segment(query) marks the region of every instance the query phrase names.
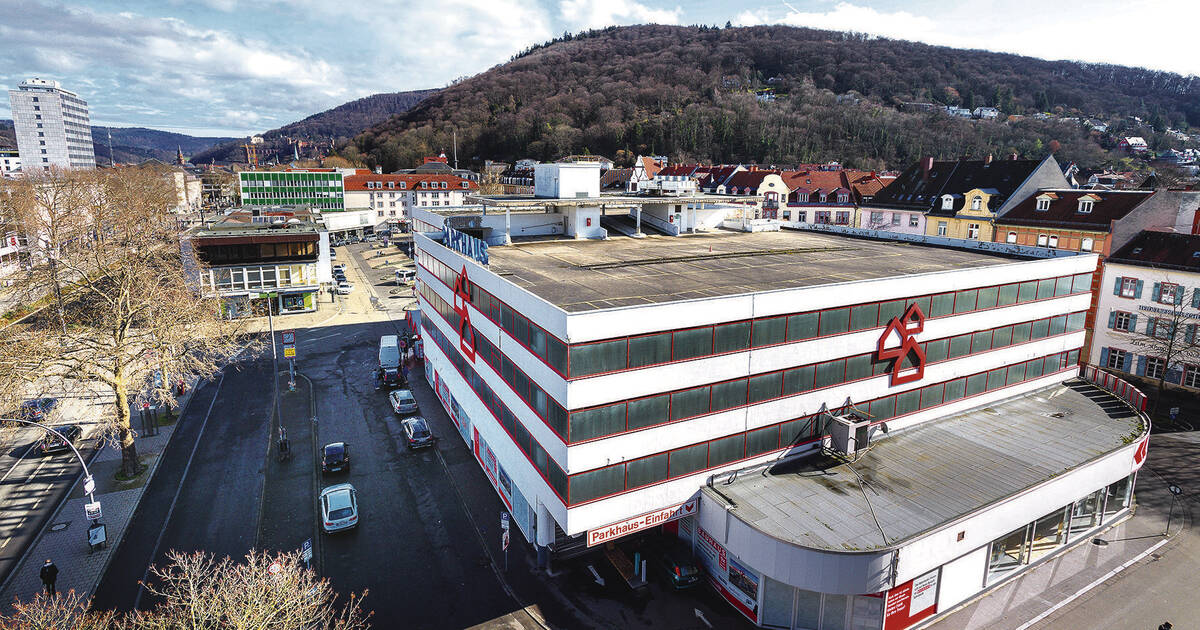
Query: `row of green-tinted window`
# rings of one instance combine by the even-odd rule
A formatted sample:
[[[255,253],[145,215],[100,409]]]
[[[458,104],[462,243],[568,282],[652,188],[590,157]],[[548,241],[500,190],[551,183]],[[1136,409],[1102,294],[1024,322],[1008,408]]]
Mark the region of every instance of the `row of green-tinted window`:
[[[530,378],[481,333],[472,326],[471,330],[475,351],[495,372],[559,437],[565,441],[567,428],[567,410],[543,390],[534,380]],[[458,313],[431,288],[422,284],[420,293],[434,311],[438,313],[456,330],[463,330],[463,323]]]
[[[239,174],[241,181],[293,181],[316,182],[328,182],[332,185],[336,185],[342,183],[342,178],[340,174],[332,173],[298,173],[276,172],[266,171],[268,172],[243,172]]]
[[[901,316],[910,305],[916,303],[928,317],[939,317],[1007,306],[1015,304],[1090,291],[1091,274],[1074,275],[923,296],[918,298],[880,302],[788,315],[776,316],[582,344],[571,344],[568,375],[572,378],[608,373],[773,345],[886,326],[893,318]]]
[[[567,372],[567,345],[522,315],[467,279],[463,279],[472,305],[480,312],[553,370],[564,377]],[[454,290],[460,274],[428,254],[418,251],[418,262],[450,289]]]
[[[568,505],[572,506],[613,496],[672,479],[723,466],[814,440],[826,433],[820,415],[809,415],[761,428],[648,456],[612,466],[569,476]],[[910,414],[975,395],[1034,379],[1076,366],[1078,358],[1078,350],[1055,354],[885,397],[858,404],[858,408],[869,412],[875,422]]]
[[[460,353],[459,349],[445,337],[437,327],[426,316],[422,321],[422,325],[427,335],[449,359],[483,404],[507,433],[511,439],[558,496],[565,504],[567,492],[567,477],[561,468],[529,433],[528,431]]]
[[[773,372],[569,412],[567,443],[572,444],[727,410],[884,374],[893,365],[891,360],[878,361],[873,352]],[[920,343],[928,364],[1084,329],[1085,312],[1077,312]]]

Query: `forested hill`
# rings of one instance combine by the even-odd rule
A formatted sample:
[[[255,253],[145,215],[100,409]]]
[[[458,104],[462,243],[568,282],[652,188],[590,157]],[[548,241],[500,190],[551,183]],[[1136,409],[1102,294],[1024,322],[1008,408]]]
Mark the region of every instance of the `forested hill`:
[[[325,141],[350,138],[375,124],[385,121],[390,117],[408,110],[437,90],[418,90],[412,91],[376,94],[355,100],[261,134],[264,138],[266,146],[259,151],[263,158],[273,150],[292,155],[292,150],[284,138],[287,137],[312,141]],[[244,161],[241,145],[244,140],[240,139],[213,147],[192,157],[193,163],[202,164],[211,161]]]
[[[1115,161],[1113,133],[1146,136],[1154,148],[1165,148],[1164,129],[1200,126],[1200,79],[1163,72],[957,49],[843,33],[780,26],[737,28],[637,26],[615,27],[565,37],[523,52],[511,61],[439,91],[408,111],[360,134],[342,153],[388,170],[412,166],[420,157],[450,147],[452,130],[457,130],[458,154],[478,159],[555,158],[589,151],[623,161],[631,154],[665,154],[676,160],[789,164],[836,160],[862,168],[904,167],[926,153],[945,158],[992,153],[1037,156],[1060,146],[1058,159],[1092,167]],[[963,120],[901,104],[915,102],[967,107],[992,106],[1026,118],[1001,122]],[[1107,134],[1088,130],[1082,118],[1109,123]],[[1051,112],[1050,119],[1033,119],[1036,112]],[[775,98],[756,92],[773,88]]]
[[[198,137],[152,129],[133,127],[108,127],[92,126],[92,134],[94,153],[98,164],[105,165],[110,164],[110,151],[109,132],[111,136],[112,153],[118,163],[136,163],[149,159],[155,159],[173,164],[180,150],[186,156],[208,149],[215,145],[233,140],[226,137]],[[15,134],[12,120],[0,120],[0,147],[16,147]]]

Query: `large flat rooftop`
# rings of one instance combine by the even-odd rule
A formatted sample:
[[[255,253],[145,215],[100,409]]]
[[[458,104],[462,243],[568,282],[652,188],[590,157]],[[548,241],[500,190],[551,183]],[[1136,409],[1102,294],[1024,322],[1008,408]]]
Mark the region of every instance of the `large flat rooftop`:
[[[776,538],[804,547],[840,551],[861,551],[894,546],[1069,471],[1125,445],[1143,432],[1142,418],[1114,396],[1082,380],[1073,380],[940,420],[918,425],[881,438],[851,466],[823,454],[790,460],[755,473],[743,473],[731,484],[702,488],[713,500],[731,502],[734,516]]]
[[[1008,264],[1016,259],[995,254],[813,232],[793,231],[748,233],[718,230],[676,237],[650,236],[640,239],[616,236],[603,240],[550,240],[489,247],[489,268],[519,286],[569,312],[576,312],[743,294],[747,293]]]

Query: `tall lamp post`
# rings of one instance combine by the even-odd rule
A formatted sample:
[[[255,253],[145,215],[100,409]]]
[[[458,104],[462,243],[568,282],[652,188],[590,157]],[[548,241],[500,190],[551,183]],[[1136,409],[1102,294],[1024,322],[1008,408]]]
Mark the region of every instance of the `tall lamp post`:
[[[1169,484],[1168,488],[1172,496],[1166,528],[1164,535],[1165,536],[1169,535],[1170,526],[1173,516],[1173,511],[1176,500],[1179,495],[1182,494],[1182,488],[1174,483]]]
[[[86,464],[83,457],[73,443],[62,434],[51,428],[36,422],[14,418],[2,418],[0,421],[24,424],[38,427],[62,440],[72,451],[82,466],[85,475],[84,482],[84,490],[89,499],[89,503],[85,507],[88,518],[92,523],[88,533],[89,543],[93,546],[106,543],[105,525],[99,523],[100,513],[100,504],[94,498],[95,481]]]

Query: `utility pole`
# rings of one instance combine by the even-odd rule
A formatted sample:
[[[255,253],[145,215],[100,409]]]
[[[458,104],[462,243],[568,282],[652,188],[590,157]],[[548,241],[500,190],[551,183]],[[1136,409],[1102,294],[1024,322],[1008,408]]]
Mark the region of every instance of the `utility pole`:
[[[454,167],[456,171],[458,169],[457,156],[457,147],[456,132],[456,128],[452,129],[453,135],[453,151]]]

